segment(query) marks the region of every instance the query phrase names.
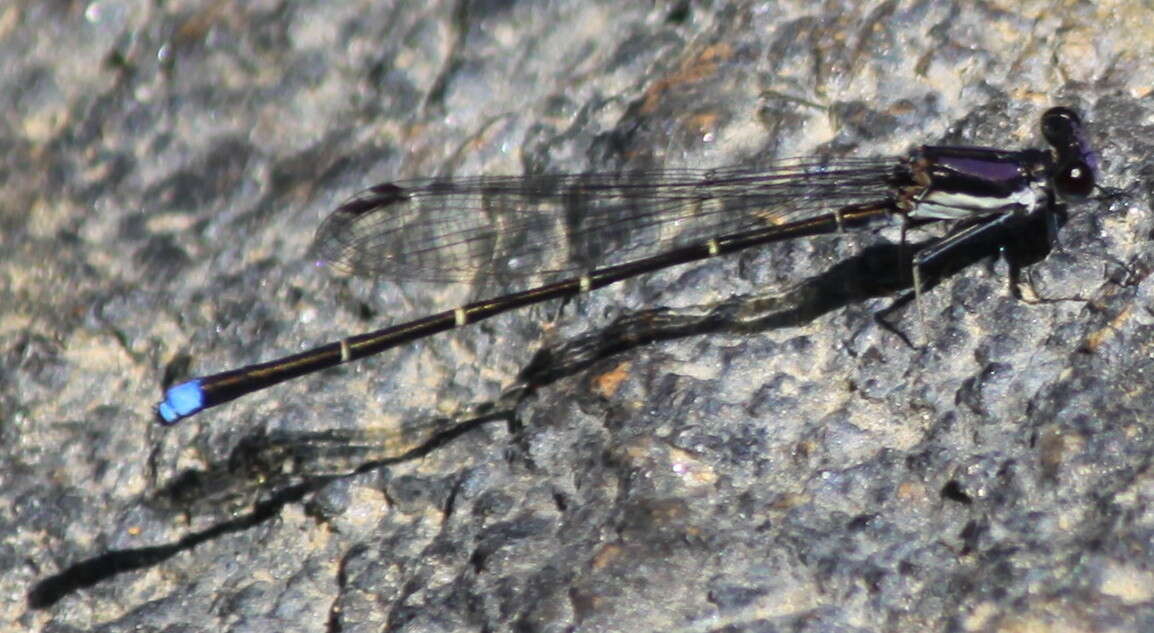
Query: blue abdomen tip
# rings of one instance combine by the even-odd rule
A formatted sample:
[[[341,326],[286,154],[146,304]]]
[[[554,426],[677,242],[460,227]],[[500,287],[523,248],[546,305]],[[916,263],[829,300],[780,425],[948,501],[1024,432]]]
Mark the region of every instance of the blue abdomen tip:
[[[166,391],[164,401],[157,405],[156,412],[163,424],[173,424],[185,417],[195,414],[204,408],[204,394],[199,380],[192,380],[171,387]]]

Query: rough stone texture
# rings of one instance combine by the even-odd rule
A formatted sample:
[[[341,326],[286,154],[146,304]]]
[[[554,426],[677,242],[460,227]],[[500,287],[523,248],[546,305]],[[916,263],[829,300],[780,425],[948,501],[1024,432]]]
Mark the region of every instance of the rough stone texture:
[[[110,0],[90,2],[5,2],[0,13],[0,534],[0,628],[48,631],[1154,631],[1154,328],[1150,201],[1154,193],[1151,18],[1142,3],[794,2],[279,2]],[[894,297],[857,300],[794,326],[715,332],[633,347],[558,377],[502,418],[447,427],[445,415],[498,397],[538,352],[598,334],[622,315],[657,306],[697,306],[790,286],[893,236],[857,236],[784,245],[649,275],[564,304],[532,308],[241,399],[167,429],[153,425],[151,410],[163,381],[242,365],[487,296],[493,288],[336,278],[314,267],[306,254],[315,225],[344,197],[375,182],[422,175],[702,167],[811,152],[898,153],[919,142],[1038,146],[1037,115],[1055,103],[1084,111],[1103,161],[1101,183],[1126,194],[1075,206],[1058,250],[1030,270],[1039,295],[1063,300],[1025,303],[1009,295],[1004,264],[968,266],[922,297],[928,349],[912,349],[873,319]],[[281,465],[261,440],[309,437],[313,453]],[[917,336],[916,310],[895,310],[896,328]],[[373,438],[388,450],[322,447]]]

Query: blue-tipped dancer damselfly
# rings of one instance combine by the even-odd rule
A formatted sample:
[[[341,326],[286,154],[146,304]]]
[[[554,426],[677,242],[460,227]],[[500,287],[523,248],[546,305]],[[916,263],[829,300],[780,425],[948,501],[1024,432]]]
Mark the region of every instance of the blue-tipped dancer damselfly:
[[[919,270],[973,241],[1054,212],[1056,203],[1085,198],[1094,188],[1097,162],[1077,113],[1061,106],[1043,113],[1040,126],[1051,150],[1007,150],[975,147],[923,146],[899,157],[789,159],[751,168],[427,180],[381,184],[361,192],[337,208],[319,227],[314,247],[320,259],[357,274],[448,281],[490,277],[563,279],[337,341],[301,353],[187,381],[168,388],[156,411],[159,422],[169,425],[201,411],[273,385],[532,304],[572,296],[652,271],[794,238],[943,221],[954,223],[949,233],[913,255],[914,292],[920,290]]]

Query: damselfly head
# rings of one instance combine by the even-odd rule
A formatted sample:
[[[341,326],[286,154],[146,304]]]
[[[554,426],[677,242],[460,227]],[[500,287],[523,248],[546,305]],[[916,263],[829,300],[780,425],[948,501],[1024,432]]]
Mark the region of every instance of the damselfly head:
[[[1085,137],[1085,132],[1081,117],[1072,109],[1065,107],[1055,107],[1046,111],[1041,118],[1041,126],[1043,135],[1054,150],[1056,167],[1053,176],[1054,185],[1060,197],[1069,200],[1078,200],[1087,197],[1095,188],[1095,173],[1097,165],[1097,157]]]

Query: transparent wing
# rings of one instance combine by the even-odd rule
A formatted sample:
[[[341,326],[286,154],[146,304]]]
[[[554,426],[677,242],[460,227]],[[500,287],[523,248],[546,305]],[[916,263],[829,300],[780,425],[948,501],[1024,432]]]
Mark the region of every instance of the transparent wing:
[[[465,281],[479,276],[550,279],[650,256],[676,247],[753,228],[796,221],[854,203],[890,198],[905,168],[901,157],[831,159],[811,158],[786,160],[755,168],[502,177],[498,176],[385,183],[361,192],[337,208],[318,228],[313,253],[328,263],[358,275],[437,281]]]

